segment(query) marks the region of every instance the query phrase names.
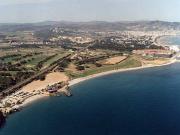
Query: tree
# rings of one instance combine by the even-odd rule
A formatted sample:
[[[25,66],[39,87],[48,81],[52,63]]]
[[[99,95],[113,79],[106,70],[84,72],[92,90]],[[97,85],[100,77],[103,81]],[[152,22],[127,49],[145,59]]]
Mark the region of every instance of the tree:
[[[85,67],[80,65],[80,66],[75,67],[78,68],[76,69],[81,71],[86,69],[85,68]]]
[[[102,65],[103,64],[97,63],[95,63],[96,67],[101,67]]]

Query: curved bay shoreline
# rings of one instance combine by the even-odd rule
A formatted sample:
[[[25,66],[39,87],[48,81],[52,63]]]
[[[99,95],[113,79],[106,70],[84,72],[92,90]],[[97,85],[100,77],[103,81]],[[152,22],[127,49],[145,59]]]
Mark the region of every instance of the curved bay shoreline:
[[[69,81],[69,85],[67,86],[72,87],[74,85],[81,83],[81,82],[95,78],[112,74],[124,72],[131,71],[139,70],[148,68],[161,67],[168,65],[170,65],[176,62],[176,60],[174,59],[169,62],[165,64],[159,65],[149,65],[138,67],[129,68],[114,70],[104,72],[96,74],[95,74],[88,76],[80,78],[74,79]],[[42,98],[45,98],[49,96],[46,95],[39,95],[31,97],[21,104],[22,107],[24,107]]]
[[[175,57],[171,58],[167,63],[161,64],[148,64],[137,67],[127,68],[112,70],[99,73],[90,75],[85,77],[78,78],[71,80],[68,81],[68,88],[73,86],[74,85],[75,85],[84,81],[95,78],[107,75],[112,74],[123,72],[131,71],[135,70],[139,70],[147,68],[160,67],[172,64],[176,62],[177,61]],[[40,95],[35,95],[30,97],[25,100],[19,105],[19,109],[26,107],[28,105],[32,104],[34,102],[40,100],[38,99],[47,98],[50,96],[46,94],[38,94]],[[158,36],[160,37],[156,37],[155,42],[160,45],[161,45],[161,43],[158,39],[162,37],[167,37],[165,36]],[[70,93],[68,90],[63,87],[63,88],[59,90],[61,92],[65,93],[65,94],[69,92]]]
[[[168,65],[170,65],[176,62],[176,60],[171,60],[170,62],[165,64],[159,65],[149,65],[137,67],[130,68],[120,69],[108,71],[96,74],[91,75],[86,77],[78,78],[70,81],[69,84],[70,87],[81,82],[91,79],[99,77],[104,76],[111,74],[123,72],[129,71],[133,71],[143,69],[149,68],[160,67]]]
[[[170,65],[176,62],[177,62],[177,60],[173,58],[172,60],[171,58],[171,61],[167,63],[159,65],[148,65],[137,67],[129,68],[114,70],[104,72],[96,74],[95,74],[85,77],[74,79],[69,81],[69,83],[68,87],[72,87],[72,86],[82,82],[88,80],[95,78],[98,78],[99,77],[108,75],[118,73],[130,71],[132,71],[144,69],[158,67],[162,67],[168,65]],[[30,105],[35,102],[44,98],[48,98],[50,96],[46,95],[35,95],[37,96],[33,96],[24,101],[20,106],[21,109],[22,107],[22,109],[27,106]],[[68,91],[63,88],[60,90],[64,91]]]

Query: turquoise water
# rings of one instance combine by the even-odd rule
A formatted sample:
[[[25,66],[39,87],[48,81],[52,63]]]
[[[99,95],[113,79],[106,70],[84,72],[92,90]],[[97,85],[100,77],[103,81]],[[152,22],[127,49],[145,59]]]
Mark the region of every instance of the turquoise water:
[[[0,130],[0,135],[179,135],[180,133],[180,63],[167,66],[140,70],[114,74],[109,75],[89,80],[76,85],[71,88],[73,96],[69,98],[65,97],[53,97],[41,100],[25,108],[21,111],[10,116],[7,120],[7,122],[4,128]]]
[[[167,37],[163,37],[160,39],[164,41],[169,45],[180,45],[180,36],[165,36]]]

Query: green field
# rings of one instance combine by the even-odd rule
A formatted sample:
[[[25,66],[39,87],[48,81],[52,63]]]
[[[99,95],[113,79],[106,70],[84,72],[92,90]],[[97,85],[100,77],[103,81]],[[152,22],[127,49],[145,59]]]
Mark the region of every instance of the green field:
[[[141,62],[137,60],[136,60],[132,57],[130,57],[128,58],[124,61],[120,63],[115,65],[105,66],[97,68],[85,70],[84,72],[80,73],[74,73],[70,71],[67,71],[66,74],[72,78],[74,79],[77,78],[84,77],[95,74],[108,71],[122,69],[128,68],[139,67],[141,66]]]
[[[26,67],[30,67],[34,68],[40,61],[44,60],[47,56],[45,55],[40,55],[36,57],[32,57],[35,59],[33,59],[29,62],[26,64],[25,65]]]
[[[16,56],[12,57],[6,58],[2,61],[6,63],[10,62],[14,62],[16,58],[21,58],[23,56]]]
[[[14,85],[30,77],[34,74],[35,74],[48,67],[53,63],[60,59],[68,54],[67,51],[61,48],[57,47],[48,47],[44,46],[46,47],[36,48],[19,48],[13,49],[13,48],[5,50],[2,51],[4,52],[0,54],[0,91],[4,90],[9,87]]]
[[[49,60],[43,64],[43,68],[45,68],[49,66],[54,62],[67,55],[69,54],[67,53],[62,52],[62,53],[57,54],[57,55]]]

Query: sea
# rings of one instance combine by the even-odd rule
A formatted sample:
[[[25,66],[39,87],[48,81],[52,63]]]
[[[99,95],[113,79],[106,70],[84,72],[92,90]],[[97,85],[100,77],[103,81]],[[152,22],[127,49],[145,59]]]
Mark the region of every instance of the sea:
[[[88,80],[75,85],[71,87],[72,97],[49,97],[41,99],[29,105],[19,112],[13,114],[8,117],[6,123],[2,129],[0,129],[0,135],[180,135],[180,63],[174,63],[174,64],[161,67],[157,67],[125,72],[111,74]]]
[[[180,36],[165,36],[160,38],[160,42],[165,43],[167,44],[165,45],[176,45],[180,46]]]

